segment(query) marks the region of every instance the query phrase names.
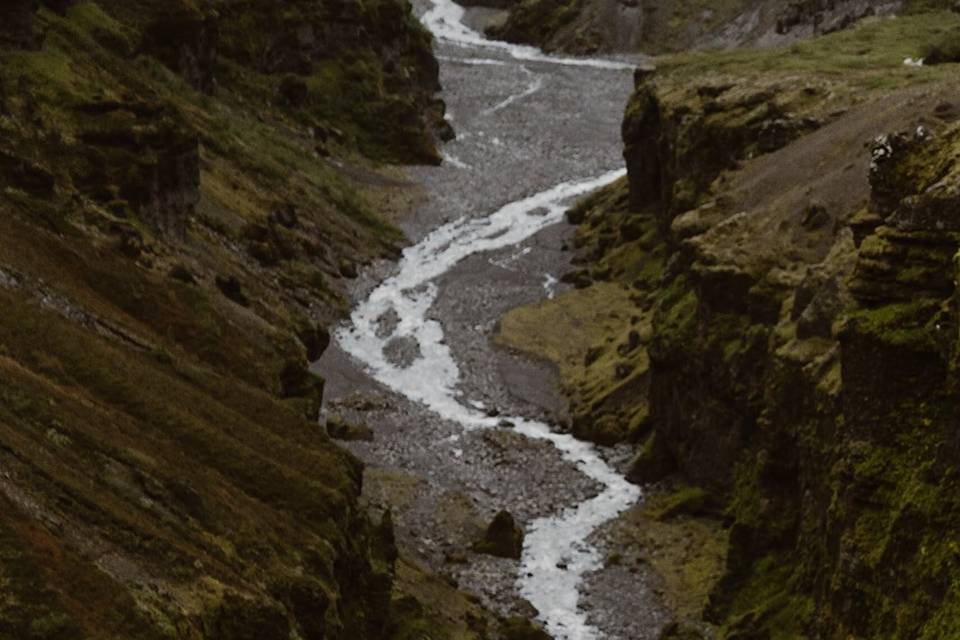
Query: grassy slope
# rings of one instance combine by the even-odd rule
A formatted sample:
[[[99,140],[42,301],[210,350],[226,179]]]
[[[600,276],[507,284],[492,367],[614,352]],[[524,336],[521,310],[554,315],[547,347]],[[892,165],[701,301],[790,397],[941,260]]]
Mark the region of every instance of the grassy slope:
[[[359,507],[360,463],[332,443],[311,417],[323,383],[306,373],[307,357],[322,348],[324,327],[345,310],[341,272],[394,252],[402,238],[347,176],[315,154],[317,128],[329,132],[323,149],[352,165],[354,175],[378,171],[357,149],[379,158],[397,158],[424,143],[422,125],[405,150],[401,130],[379,139],[339,102],[282,104],[277,97],[284,76],[220,53],[213,70],[219,85],[212,94],[199,91],[141,47],[153,4],[77,2],[62,14],[42,8],[36,29],[45,33],[42,49],[0,49],[0,503],[0,638],[290,638],[382,638],[394,631],[387,621],[395,549]],[[339,73],[355,88],[361,79],[379,87],[367,101],[386,95],[379,66],[387,63],[376,52],[367,54],[367,77],[330,59],[310,82]],[[425,34],[407,18],[387,26],[422,41]],[[399,611],[396,620],[419,625],[419,613]],[[340,84],[325,83],[311,93],[319,100]],[[390,199],[408,197],[396,186]]]

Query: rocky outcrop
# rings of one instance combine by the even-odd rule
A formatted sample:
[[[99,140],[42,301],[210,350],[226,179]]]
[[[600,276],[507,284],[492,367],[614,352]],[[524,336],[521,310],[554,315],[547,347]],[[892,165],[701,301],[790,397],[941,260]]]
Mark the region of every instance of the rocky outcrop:
[[[729,496],[734,521],[726,575],[715,590],[707,614],[711,620],[747,637],[765,633],[764,614],[802,635],[873,637],[917,637],[956,613],[953,605],[941,604],[949,591],[950,565],[938,540],[954,517],[953,478],[942,465],[958,410],[950,370],[957,356],[954,265],[958,242],[938,195],[953,191],[952,169],[940,168],[933,144],[890,145],[882,138],[873,150],[873,203],[886,203],[877,212],[886,222],[863,240],[859,250],[840,233],[835,251],[793,289],[738,266],[701,264],[708,241],[683,245],[694,252],[693,264],[671,284],[685,291],[659,309],[651,353],[651,420],[680,472],[711,490]],[[736,595],[761,583],[771,591],[745,602]],[[909,174],[921,167],[935,177],[925,181]],[[790,316],[781,316],[779,309],[792,293]],[[884,613],[894,608],[910,614],[893,618]],[[921,562],[921,553],[935,553],[937,561]],[[767,563],[788,562],[776,570]],[[952,136],[939,144],[955,145]]]
[[[802,100],[802,90],[783,91],[776,87],[753,83],[743,86],[719,80],[693,87],[674,88],[667,92],[658,91],[655,74],[643,72],[636,75],[636,86],[625,115],[622,130],[630,191],[630,208],[637,211],[654,204],[664,232],[668,231],[675,216],[699,207],[713,180],[722,172],[735,167],[740,160],[779,149],[798,137],[819,127],[822,123],[813,116],[798,116],[792,113],[793,104]]]
[[[84,158],[77,165],[74,181],[80,191],[123,215],[126,208],[159,232],[182,238],[200,197],[200,162],[198,137],[176,112],[164,105],[135,102],[99,101],[78,106],[84,126],[78,137],[83,146],[80,152]]]
[[[358,142],[369,152],[385,153],[385,159],[435,163],[441,161],[435,147],[437,139],[448,139],[453,134],[443,117],[446,105],[435,95],[440,89],[438,63],[432,54],[430,35],[414,20],[409,3],[393,0],[368,6],[357,3],[319,3],[300,0],[282,6],[267,0],[218,0],[220,47],[224,55],[259,72],[285,78],[287,89],[282,101],[324,122],[335,108],[351,114]],[[348,72],[342,75],[327,73],[331,64],[341,64]],[[293,101],[289,92],[299,77]]]

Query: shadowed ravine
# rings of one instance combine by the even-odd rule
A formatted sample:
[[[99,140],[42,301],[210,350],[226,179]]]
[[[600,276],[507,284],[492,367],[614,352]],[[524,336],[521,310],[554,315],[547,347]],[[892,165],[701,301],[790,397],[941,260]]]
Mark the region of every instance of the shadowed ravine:
[[[617,132],[634,64],[619,61],[548,57],[534,49],[487,41],[463,24],[463,10],[448,1],[438,0],[421,18],[437,37],[445,94],[459,138],[444,149],[445,166],[412,171],[427,186],[427,200],[405,229],[415,243],[405,251],[399,265],[383,265],[378,272],[365,274],[350,321],[336,333],[338,344],[319,365],[331,381],[327,394],[332,406],[343,406],[356,389],[379,392],[392,398],[363,416],[376,431],[375,442],[352,444],[353,450],[374,467],[401,469],[426,480],[421,496],[396,507],[399,533],[433,565],[441,564],[439,546],[455,547],[469,542],[467,529],[446,531],[436,510],[450,495],[462,495],[480,517],[505,507],[523,524],[526,535],[521,563],[478,558],[456,576],[462,585],[486,596],[488,603],[507,612],[525,612],[515,603],[517,593],[532,604],[551,636],[560,639],[655,637],[661,617],[641,579],[604,578],[603,551],[594,533],[641,497],[639,488],[626,482],[615,467],[617,455],[577,440],[547,422],[561,411],[545,370],[493,350],[488,339],[499,315],[510,308],[551,294],[566,263],[564,211],[576,198],[624,175]],[[508,428],[522,459],[491,461],[490,445]],[[598,594],[587,610],[582,592],[587,575]]]

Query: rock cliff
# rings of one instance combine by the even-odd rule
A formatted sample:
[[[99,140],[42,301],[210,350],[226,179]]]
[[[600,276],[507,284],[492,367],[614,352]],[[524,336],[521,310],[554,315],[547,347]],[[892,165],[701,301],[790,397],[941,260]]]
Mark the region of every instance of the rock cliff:
[[[629,178],[583,202],[568,215],[578,228],[575,289],[534,310],[543,326],[552,317],[569,317],[595,291],[620,289],[620,295],[606,294],[607,313],[622,319],[603,329],[572,374],[560,374],[571,396],[574,431],[601,442],[619,438],[635,442],[638,453],[629,473],[639,482],[690,483],[708,496],[697,504],[730,534],[723,576],[703,592],[702,617],[713,629],[683,623],[670,627],[664,637],[793,638],[950,638],[958,627],[958,556],[951,532],[958,525],[956,455],[958,334],[956,205],[958,136],[957,95],[946,68],[907,69],[901,63],[958,20],[947,13],[871,24],[780,51],[681,56],[652,74],[641,72],[622,127]],[[529,309],[518,309],[503,319],[501,341],[517,347]],[[854,46],[860,52],[856,69],[847,56]],[[884,50],[899,39],[901,50]]]

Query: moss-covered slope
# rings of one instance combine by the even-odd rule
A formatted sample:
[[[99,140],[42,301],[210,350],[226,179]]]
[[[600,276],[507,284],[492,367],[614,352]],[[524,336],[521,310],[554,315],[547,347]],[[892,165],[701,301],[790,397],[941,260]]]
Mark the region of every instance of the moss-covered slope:
[[[76,2],[8,2],[0,12],[0,514],[0,638],[370,639],[391,637],[391,594],[396,553],[388,525],[374,526],[359,505],[361,464],[331,442],[315,420],[323,383],[306,368],[327,347],[327,325],[344,310],[343,278],[354,275],[358,264],[396,253],[401,236],[381,215],[404,200],[404,182],[370,160],[436,161],[431,127],[442,115],[430,42],[403,2]]]

